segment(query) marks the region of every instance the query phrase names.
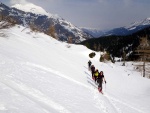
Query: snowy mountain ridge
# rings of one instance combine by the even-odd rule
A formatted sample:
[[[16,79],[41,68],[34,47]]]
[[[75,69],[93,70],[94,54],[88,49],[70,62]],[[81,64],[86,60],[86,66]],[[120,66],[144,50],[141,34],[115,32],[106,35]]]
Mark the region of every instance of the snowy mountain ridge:
[[[123,27],[130,30],[135,29],[137,28],[135,27],[142,26],[148,26],[146,25],[150,26],[150,18],[146,18],[146,19],[132,23],[131,24],[131,25]]]
[[[13,27],[8,29],[1,29],[0,32],[0,97],[0,112],[3,113],[149,113],[150,93],[150,83],[148,79],[141,77],[140,73],[136,71],[134,65],[133,67],[133,62],[126,62],[126,66],[122,66],[122,63],[117,62],[114,64],[107,62],[108,63],[99,62],[99,58],[102,53],[96,52],[96,56],[92,59],[89,58],[89,55],[92,51],[81,45],[70,44],[70,48],[67,47],[67,43],[58,41],[51,37],[43,33],[39,33],[32,32],[30,29],[17,25]],[[92,81],[91,73],[88,69],[87,63],[90,59],[93,65],[100,71],[103,71],[107,82],[106,84],[103,84],[103,89],[104,95],[100,94],[97,89],[97,86],[93,80]]]
[[[10,7],[15,8],[21,10],[25,12],[32,13],[39,15],[45,15],[49,17],[50,18],[61,19],[62,21],[62,18],[56,14],[52,14],[46,11],[44,11],[46,10],[41,7],[31,3],[27,3],[29,4],[16,4]]]
[[[32,13],[44,15],[50,16],[53,14],[48,13],[41,7],[35,5],[31,3],[27,4],[23,4],[25,5],[21,4],[16,4],[11,7],[14,8],[27,12],[31,12]]]
[[[91,38],[92,36],[86,33],[79,28],[75,26],[69,22],[55,14],[52,14],[48,13],[42,8],[33,4],[27,4],[23,5],[17,4],[15,5],[11,8],[1,3],[0,6],[1,15],[6,17],[10,17],[9,16],[17,21],[17,24],[20,24],[24,26],[29,27],[31,26],[37,29],[38,31],[43,32],[47,34],[50,32],[50,27],[52,27],[52,25],[55,29],[55,33],[58,40],[63,41],[68,41],[68,37],[71,37],[72,39],[72,43],[76,43],[84,40],[87,39]]]
[[[96,38],[98,38],[104,36],[116,35],[117,36],[123,36],[130,35],[141,30],[145,28],[150,27],[150,18],[146,18],[146,19],[141,20],[130,24],[130,25],[122,27],[116,28],[109,30],[103,30],[91,29],[85,28],[82,30],[90,34]]]

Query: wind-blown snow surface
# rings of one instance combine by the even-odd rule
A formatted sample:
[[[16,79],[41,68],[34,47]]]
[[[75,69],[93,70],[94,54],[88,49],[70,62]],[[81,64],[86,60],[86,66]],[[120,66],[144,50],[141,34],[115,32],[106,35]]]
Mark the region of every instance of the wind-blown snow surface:
[[[92,51],[81,45],[71,45],[71,48],[67,48],[65,43],[56,41],[56,40],[48,36],[41,33],[33,33],[28,29],[23,30],[23,28],[18,26],[5,30],[0,30],[0,113],[149,113],[150,109],[149,105],[150,101],[150,79],[142,78],[138,72],[135,72],[133,66],[128,62],[126,67],[119,66],[121,64],[101,63],[98,61],[99,57],[99,52],[94,59],[91,59],[92,63],[100,70],[103,70],[107,81],[107,85],[103,84],[104,95],[100,94],[97,90],[95,83],[91,80],[91,73],[87,70],[88,54]]]

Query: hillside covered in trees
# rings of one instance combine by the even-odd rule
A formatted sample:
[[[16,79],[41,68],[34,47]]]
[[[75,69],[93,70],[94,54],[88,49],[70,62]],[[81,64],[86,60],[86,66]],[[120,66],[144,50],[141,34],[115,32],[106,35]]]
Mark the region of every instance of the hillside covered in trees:
[[[149,50],[150,42],[150,27],[148,27],[135,33],[131,35],[123,36],[107,36],[86,40],[80,43],[84,45],[90,49],[97,51],[106,51],[110,54],[112,58],[114,57],[118,57],[123,58],[124,54],[125,56],[125,60],[141,60],[141,57],[144,57],[141,54],[146,54],[145,59],[148,61],[150,61],[150,48]],[[145,43],[144,41],[141,41],[145,39]],[[141,48],[142,45],[143,48]],[[146,47],[145,45],[146,42]],[[140,46],[140,50],[139,49]],[[139,53],[140,52],[140,55]]]

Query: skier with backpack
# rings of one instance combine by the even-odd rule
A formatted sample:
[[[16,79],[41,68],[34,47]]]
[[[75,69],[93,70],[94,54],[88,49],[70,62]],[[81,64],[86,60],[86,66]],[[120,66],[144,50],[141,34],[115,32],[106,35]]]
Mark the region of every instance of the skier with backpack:
[[[93,80],[95,70],[95,66],[93,64],[91,67],[92,78]]]
[[[94,73],[94,78],[96,84],[96,82],[97,78],[99,74],[98,69],[96,69]]]
[[[98,91],[102,93],[103,95],[102,89],[102,87],[103,79],[106,85],[106,81],[105,78],[103,74],[103,71],[101,71],[98,76],[97,79],[98,87]]]

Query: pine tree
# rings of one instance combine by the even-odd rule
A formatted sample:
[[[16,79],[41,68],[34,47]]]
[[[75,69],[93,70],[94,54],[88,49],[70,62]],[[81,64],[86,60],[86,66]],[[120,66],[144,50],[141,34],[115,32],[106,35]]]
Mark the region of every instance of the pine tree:
[[[121,66],[125,66],[126,53],[124,47],[123,50],[123,56],[122,54],[123,61],[123,65]]]
[[[142,64],[143,68],[143,77],[147,76],[145,75],[146,63],[148,61],[150,61],[149,57],[150,59],[150,42],[148,40],[148,36],[144,36],[146,37],[142,37],[140,41],[140,44],[135,52],[138,54],[135,54],[139,56],[139,60],[142,61],[143,61],[143,66]]]

